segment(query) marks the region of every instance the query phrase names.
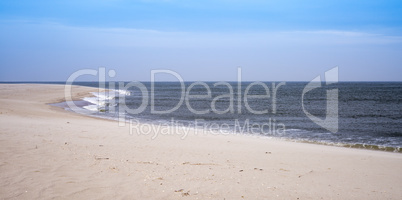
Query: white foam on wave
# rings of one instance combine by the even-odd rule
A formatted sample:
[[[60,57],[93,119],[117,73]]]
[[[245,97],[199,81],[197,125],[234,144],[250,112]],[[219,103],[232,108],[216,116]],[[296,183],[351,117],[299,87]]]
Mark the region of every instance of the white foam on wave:
[[[90,111],[97,112],[99,111],[98,108],[99,110],[98,105],[90,105],[82,107]]]
[[[122,90],[118,89],[119,90],[113,90],[122,95],[126,95],[127,96],[131,95],[131,92],[126,90]]]
[[[108,110],[109,105],[113,106],[117,106],[116,101],[116,99],[120,97],[125,96],[131,95],[131,91],[121,90],[109,90],[105,92],[92,92],[91,94],[95,95],[92,97],[87,97],[83,98],[83,100],[88,102],[92,104],[93,105],[84,106],[85,109],[96,112]]]

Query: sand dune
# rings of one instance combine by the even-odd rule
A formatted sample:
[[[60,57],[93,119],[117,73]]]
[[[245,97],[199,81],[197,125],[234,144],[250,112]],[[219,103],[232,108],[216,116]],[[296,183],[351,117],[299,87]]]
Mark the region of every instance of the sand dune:
[[[119,127],[117,122],[79,115],[47,104],[64,100],[64,85],[18,84],[0,84],[0,199],[7,199],[402,199],[402,154],[289,142],[280,140],[238,135],[212,135],[193,131],[184,140],[172,130],[169,135],[160,135],[152,140],[152,134],[142,134],[135,130],[130,136],[130,126]],[[74,98],[80,98],[98,89],[93,88],[73,86]]]

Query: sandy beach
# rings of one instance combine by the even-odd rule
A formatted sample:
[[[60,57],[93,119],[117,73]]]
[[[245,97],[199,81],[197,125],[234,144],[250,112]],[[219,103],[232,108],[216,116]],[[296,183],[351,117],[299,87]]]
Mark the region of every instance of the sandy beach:
[[[64,101],[64,85],[22,84],[0,84],[0,199],[402,199],[402,154],[397,153],[355,149],[291,142],[273,139],[240,135],[216,135],[192,132],[184,139],[179,135],[172,132],[152,138],[153,134],[143,134],[131,125],[119,126],[117,121],[101,119],[81,115],[47,104]],[[73,86],[73,95],[76,100],[89,95],[96,88]]]

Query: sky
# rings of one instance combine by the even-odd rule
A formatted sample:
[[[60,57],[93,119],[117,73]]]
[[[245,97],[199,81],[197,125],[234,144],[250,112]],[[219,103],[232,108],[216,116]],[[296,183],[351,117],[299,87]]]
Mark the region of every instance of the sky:
[[[239,67],[241,68],[243,81],[309,81],[333,67],[339,67],[339,81],[402,81],[402,1],[372,0],[303,1],[289,0],[278,1],[266,0],[205,0],[201,1],[183,0],[1,0],[0,4],[0,81],[65,81],[75,72],[86,69],[98,70],[102,66],[108,71],[113,69],[116,75],[106,79],[116,81],[151,81],[151,70],[173,70],[185,81],[237,81]],[[159,81],[173,81],[178,79],[170,74],[158,74],[155,79]],[[79,81],[97,81],[97,77],[89,74],[78,77]]]

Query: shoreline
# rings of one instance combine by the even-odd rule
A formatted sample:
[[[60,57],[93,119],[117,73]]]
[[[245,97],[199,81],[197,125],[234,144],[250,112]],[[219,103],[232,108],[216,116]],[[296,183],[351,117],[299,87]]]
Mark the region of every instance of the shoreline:
[[[34,199],[66,198],[83,199],[88,198],[127,198],[176,199],[180,198],[199,199],[211,198],[216,199],[259,199],[264,198],[299,199],[376,199],[380,198],[399,199],[402,195],[402,175],[400,171],[402,164],[402,155],[398,153],[308,144],[270,139],[259,140],[253,137],[244,137],[240,135],[197,135],[195,130],[183,140],[175,134],[163,135],[153,140],[149,135],[129,134],[129,126],[119,127],[116,121],[85,116],[60,109],[47,104],[63,99],[64,85],[12,85],[0,84],[0,121],[1,183],[0,196],[5,198]],[[73,92],[75,97],[98,89],[79,86],[73,86]]]

